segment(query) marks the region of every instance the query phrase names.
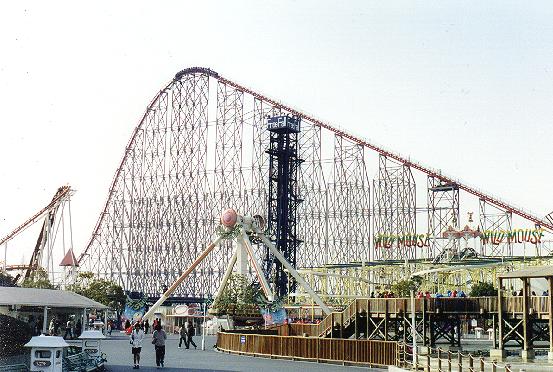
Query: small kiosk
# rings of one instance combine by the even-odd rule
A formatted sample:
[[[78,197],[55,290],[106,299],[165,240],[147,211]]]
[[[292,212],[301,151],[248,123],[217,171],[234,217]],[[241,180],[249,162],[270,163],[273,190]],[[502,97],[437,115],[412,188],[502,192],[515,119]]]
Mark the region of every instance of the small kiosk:
[[[40,335],[32,337],[30,341],[23,346],[31,348],[31,354],[30,371],[35,372],[62,372],[63,348],[69,346],[62,337]]]
[[[101,331],[95,330],[90,330],[86,331],[83,331],[81,335],[77,338],[82,340],[82,350],[88,357],[88,359],[96,360],[102,363],[99,366],[100,368],[104,361],[100,361],[101,357],[101,340],[106,338]]]

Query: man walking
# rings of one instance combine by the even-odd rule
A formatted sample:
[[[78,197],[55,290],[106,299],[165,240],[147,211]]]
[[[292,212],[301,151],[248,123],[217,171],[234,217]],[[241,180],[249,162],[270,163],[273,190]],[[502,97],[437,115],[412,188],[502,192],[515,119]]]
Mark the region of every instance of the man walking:
[[[63,337],[65,339],[72,339],[73,337],[72,333],[73,323],[71,319],[69,318],[66,323],[65,329],[65,333]]]
[[[194,328],[192,322],[190,321],[189,320],[186,324],[187,328],[186,326],[187,339],[185,345],[187,350],[188,349],[191,343],[193,345],[196,350],[197,347],[192,338],[195,332],[194,333]]]
[[[180,327],[179,334],[180,336],[178,348],[180,349],[182,345],[183,340],[186,348],[189,348],[189,345],[187,341],[187,330],[185,326],[186,325],[184,325]]]

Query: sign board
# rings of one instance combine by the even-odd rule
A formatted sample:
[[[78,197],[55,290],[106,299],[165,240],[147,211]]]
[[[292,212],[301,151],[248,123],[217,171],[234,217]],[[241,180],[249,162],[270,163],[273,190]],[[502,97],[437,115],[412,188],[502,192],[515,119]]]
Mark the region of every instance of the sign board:
[[[268,118],[267,125],[267,129],[270,131],[278,131],[283,130],[296,133],[300,132],[300,122],[301,122],[300,118],[281,115],[282,116],[277,116]]]
[[[240,342],[241,344],[245,344],[246,342],[246,337],[245,335],[241,335],[240,338]]]

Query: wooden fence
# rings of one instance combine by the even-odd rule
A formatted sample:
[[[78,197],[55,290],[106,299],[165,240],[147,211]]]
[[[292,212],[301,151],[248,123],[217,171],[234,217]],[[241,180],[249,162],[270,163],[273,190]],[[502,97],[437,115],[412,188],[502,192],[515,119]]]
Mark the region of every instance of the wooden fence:
[[[381,366],[396,365],[398,358],[398,343],[387,341],[340,339],[336,339],[312,337],[275,336],[219,332],[217,336],[217,348],[222,351],[241,354],[279,358],[328,362],[347,364],[356,364],[372,366]]]

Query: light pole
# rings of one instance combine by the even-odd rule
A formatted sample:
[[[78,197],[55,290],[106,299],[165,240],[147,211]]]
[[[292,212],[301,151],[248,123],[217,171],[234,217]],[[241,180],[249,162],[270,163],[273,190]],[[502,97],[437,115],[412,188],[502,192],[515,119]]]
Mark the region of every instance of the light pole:
[[[203,312],[202,334],[201,348],[203,352],[204,350],[205,352],[205,341],[206,323],[206,315],[207,305],[206,301],[204,301],[203,306],[204,307]]]
[[[413,362],[413,366],[414,370],[417,370],[418,363],[417,360],[417,338],[415,310],[415,297],[414,290],[410,290],[411,302],[411,324],[412,342]]]

